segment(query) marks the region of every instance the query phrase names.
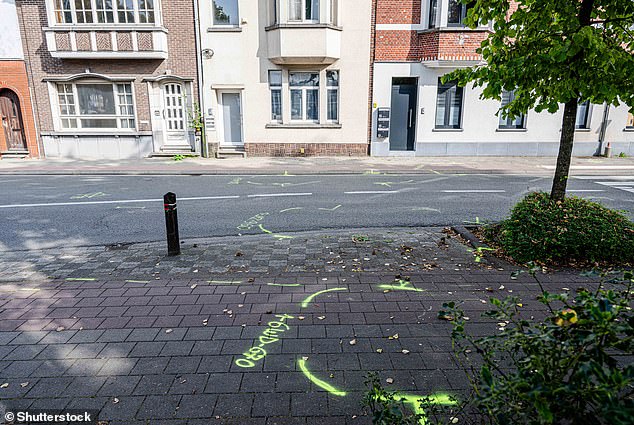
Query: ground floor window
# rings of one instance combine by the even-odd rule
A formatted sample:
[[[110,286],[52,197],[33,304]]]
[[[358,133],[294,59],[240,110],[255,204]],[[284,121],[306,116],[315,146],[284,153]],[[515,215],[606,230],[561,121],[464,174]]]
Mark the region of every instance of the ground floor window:
[[[59,83],[57,87],[61,128],[66,129],[135,129],[134,104],[131,83]]]
[[[456,82],[450,82],[443,84],[439,78],[438,87],[436,113],[436,120],[435,124],[437,129],[457,129],[461,128],[461,120],[463,92],[463,87],[458,87]]]
[[[331,122],[338,122],[339,118],[339,71],[334,70],[332,71],[327,71],[326,75],[327,89],[327,120]]]
[[[626,127],[629,128],[634,128],[634,114],[630,113],[628,113]]]
[[[305,72],[289,72],[289,80],[291,104],[291,121],[306,121],[319,122],[319,73]]]
[[[269,85],[271,92],[271,121],[276,122],[282,122],[282,70],[269,70]]]
[[[522,114],[512,119],[507,115],[505,117],[503,112],[500,112],[499,123],[499,129],[525,129],[525,114]],[[512,102],[515,98],[515,90],[511,91],[503,91],[502,96],[502,108]]]
[[[591,113],[591,106],[589,101],[579,102],[578,106],[575,126],[578,129],[585,129],[589,128]]]

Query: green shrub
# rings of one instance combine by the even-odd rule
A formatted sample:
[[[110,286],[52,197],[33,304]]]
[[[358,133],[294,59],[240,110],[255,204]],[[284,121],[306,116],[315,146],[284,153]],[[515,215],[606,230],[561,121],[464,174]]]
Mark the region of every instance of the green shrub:
[[[489,300],[496,307],[483,315],[498,322],[499,332],[479,339],[472,337],[464,330],[468,325],[463,312],[453,303],[446,303],[439,315],[452,318],[454,347],[473,367],[470,381],[474,390],[473,404],[491,423],[507,425],[516,424],[597,424],[624,425],[634,423],[634,365],[631,360],[634,350],[634,317],[631,312],[633,274],[626,273],[603,283],[594,291],[579,289],[574,298],[567,293],[555,295],[542,290],[542,295],[537,299],[548,308],[549,316],[544,321],[529,320],[521,314],[522,305],[517,297]]]
[[[530,193],[514,207],[510,217],[499,225],[488,229],[487,234],[495,239],[500,245],[504,252],[517,261],[523,263],[534,261],[545,263],[591,262],[627,264],[634,262],[634,223],[621,213],[607,208],[597,203],[575,197],[566,198],[564,202],[552,202],[547,193]]]

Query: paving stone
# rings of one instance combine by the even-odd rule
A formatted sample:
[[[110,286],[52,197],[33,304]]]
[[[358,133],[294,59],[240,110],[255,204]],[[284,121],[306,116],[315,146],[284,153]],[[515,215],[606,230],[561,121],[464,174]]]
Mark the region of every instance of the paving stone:
[[[132,395],[156,395],[167,394],[176,376],[173,375],[160,374],[162,375],[146,375],[142,376],[140,381],[133,392]]]

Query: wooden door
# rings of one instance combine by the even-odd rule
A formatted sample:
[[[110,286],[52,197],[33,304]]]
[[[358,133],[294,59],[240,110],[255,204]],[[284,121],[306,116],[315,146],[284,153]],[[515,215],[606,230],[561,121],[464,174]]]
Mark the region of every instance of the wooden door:
[[[2,128],[7,147],[9,151],[26,151],[27,149],[23,123],[20,107],[19,100],[16,94],[12,91],[7,89],[0,90],[0,117],[2,121]]]

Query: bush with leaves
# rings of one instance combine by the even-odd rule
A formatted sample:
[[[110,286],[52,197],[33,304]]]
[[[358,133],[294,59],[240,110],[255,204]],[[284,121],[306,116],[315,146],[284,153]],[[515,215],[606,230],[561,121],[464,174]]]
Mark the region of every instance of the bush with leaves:
[[[523,263],[534,261],[545,263],[596,262],[606,262],[620,264],[634,263],[634,223],[621,213],[584,199],[573,197],[566,198],[563,202],[553,202],[546,193],[530,193],[514,207],[510,217],[497,226],[491,226],[485,229],[485,236],[499,244],[505,253],[517,261]]]
[[[633,274],[628,272],[620,275],[603,275],[601,284],[594,290],[579,289],[573,297],[567,293],[553,294],[543,290],[538,300],[546,306],[549,317],[540,323],[523,317],[521,300],[516,297],[489,300],[496,308],[485,313],[486,317],[506,324],[499,333],[476,339],[467,333],[464,313],[453,303],[447,303],[439,314],[450,318],[453,326],[452,337],[459,359],[470,362],[473,373],[470,380],[474,390],[474,406],[494,424],[602,424],[621,425],[632,424],[634,416],[634,367],[632,356],[634,352],[634,317],[631,312]]]

